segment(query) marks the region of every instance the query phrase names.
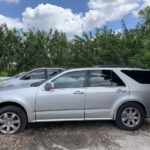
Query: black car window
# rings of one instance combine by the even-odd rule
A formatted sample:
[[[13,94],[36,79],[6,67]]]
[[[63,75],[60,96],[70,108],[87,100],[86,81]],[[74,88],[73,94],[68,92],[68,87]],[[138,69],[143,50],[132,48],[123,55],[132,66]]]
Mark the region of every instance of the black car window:
[[[140,83],[145,84],[150,84],[150,71],[135,70],[122,70],[122,72],[131,78]]]
[[[116,73],[112,71],[112,86],[125,86],[125,84]]]

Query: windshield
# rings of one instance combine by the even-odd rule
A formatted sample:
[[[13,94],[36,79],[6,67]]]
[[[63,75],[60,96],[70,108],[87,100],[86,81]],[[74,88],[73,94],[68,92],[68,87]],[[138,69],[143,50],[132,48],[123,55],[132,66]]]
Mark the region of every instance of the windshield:
[[[23,73],[19,73],[13,76],[15,78],[17,78],[25,74],[27,72],[21,72]]]

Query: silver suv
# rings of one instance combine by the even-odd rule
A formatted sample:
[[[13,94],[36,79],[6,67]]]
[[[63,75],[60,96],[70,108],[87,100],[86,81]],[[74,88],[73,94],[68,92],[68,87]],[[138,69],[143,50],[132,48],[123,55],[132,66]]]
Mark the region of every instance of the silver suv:
[[[119,67],[93,67],[89,68],[83,68],[73,69],[67,70],[50,78],[46,81],[42,83],[42,82],[31,87],[11,87],[0,90],[0,132],[5,133],[3,134],[9,133],[10,134],[19,132],[23,130],[26,126],[28,122],[66,121],[83,120],[114,120],[120,129],[133,131],[138,129],[142,125],[145,118],[150,116],[150,71],[144,69]]]

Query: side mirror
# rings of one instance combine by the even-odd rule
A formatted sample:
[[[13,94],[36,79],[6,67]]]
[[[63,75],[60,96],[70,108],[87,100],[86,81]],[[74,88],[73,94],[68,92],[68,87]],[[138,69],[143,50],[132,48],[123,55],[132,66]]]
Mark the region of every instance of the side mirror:
[[[54,83],[46,83],[44,87],[45,91],[51,91],[49,90],[54,89]]]

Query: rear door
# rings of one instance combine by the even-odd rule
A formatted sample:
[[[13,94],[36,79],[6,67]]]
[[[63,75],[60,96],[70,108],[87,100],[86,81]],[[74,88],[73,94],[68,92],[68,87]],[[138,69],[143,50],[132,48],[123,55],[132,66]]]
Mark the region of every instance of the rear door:
[[[124,96],[130,97],[129,96],[129,89],[125,84],[119,77],[116,73],[110,70],[92,70],[90,71],[89,72],[89,78],[87,90],[86,94],[85,109],[85,119],[87,120],[96,119],[94,120],[101,119],[111,119],[111,109],[113,105],[116,101]]]

